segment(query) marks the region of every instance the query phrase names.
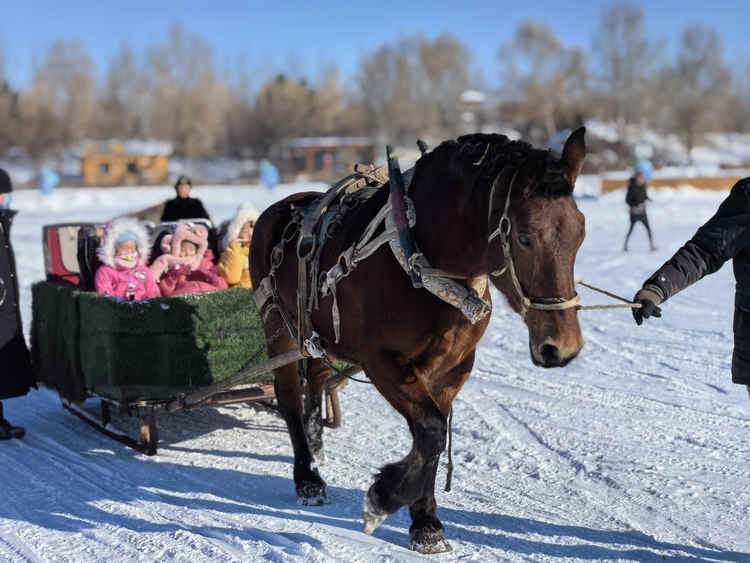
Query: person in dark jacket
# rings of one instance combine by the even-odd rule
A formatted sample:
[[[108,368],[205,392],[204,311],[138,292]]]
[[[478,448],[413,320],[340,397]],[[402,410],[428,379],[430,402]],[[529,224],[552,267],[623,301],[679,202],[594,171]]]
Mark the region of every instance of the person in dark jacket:
[[[745,178],[735,184],[714,215],[698,229],[692,238],[644,282],[642,289],[635,294],[633,301],[642,307],[633,309],[633,315],[638,326],[651,317],[661,317],[661,303],[706,276],[718,271],[727,260],[732,260],[736,284],[735,305],[733,326],[734,336],[734,348],[732,362],[732,382],[747,385],[750,393],[750,178]]]
[[[10,231],[13,217],[17,212],[9,209],[9,205],[12,188],[10,178],[4,170],[0,169],[0,439],[21,438],[24,434],[24,428],[17,426],[13,426],[4,418],[2,400],[26,395],[31,387],[36,388],[36,379],[31,363],[30,356],[23,333],[20,310],[18,280],[16,275],[15,260],[10,238]]]
[[[198,219],[200,218],[210,220],[209,216],[200,200],[189,196],[192,187],[191,180],[185,176],[181,176],[177,181],[175,188],[178,196],[166,202],[164,210],[160,220],[163,222],[174,222],[186,219]]]
[[[637,172],[635,176],[631,177],[629,181],[626,196],[626,202],[630,208],[630,227],[625,240],[624,251],[628,251],[628,241],[631,234],[636,223],[641,222],[645,227],[647,231],[651,250],[655,250],[653,243],[652,236],[646,212],[646,201],[650,201],[647,191],[647,184],[645,175],[641,172]]]

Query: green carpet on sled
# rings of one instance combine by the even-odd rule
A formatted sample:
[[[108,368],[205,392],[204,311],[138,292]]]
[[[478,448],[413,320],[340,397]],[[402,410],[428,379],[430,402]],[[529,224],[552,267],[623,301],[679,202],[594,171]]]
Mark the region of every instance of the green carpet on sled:
[[[259,316],[252,300],[252,289],[234,289],[132,302],[128,302],[47,282],[41,282],[32,286],[32,354],[42,383],[56,390],[65,398],[78,402],[84,399],[86,389],[109,396],[113,388],[126,387],[131,401],[130,391],[136,390],[145,399],[155,399],[144,388],[173,390],[164,399],[178,392],[203,387],[234,374],[247,364],[254,365],[267,359],[265,336]],[[263,374],[248,383],[272,380],[272,374]]]
[[[83,374],[81,370],[79,349],[80,331],[77,292],[75,287],[47,282],[40,282],[32,285],[32,320],[30,334],[30,341],[32,361],[38,380],[47,387],[56,390],[62,397],[74,402],[79,403],[85,400],[87,393]]]

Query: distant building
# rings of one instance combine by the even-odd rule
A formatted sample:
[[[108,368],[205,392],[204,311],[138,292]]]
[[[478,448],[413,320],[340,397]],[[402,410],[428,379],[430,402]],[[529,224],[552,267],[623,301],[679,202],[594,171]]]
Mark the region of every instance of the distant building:
[[[329,181],[337,179],[352,173],[355,164],[370,164],[375,162],[375,149],[373,141],[370,137],[306,137],[293,139],[290,143],[289,147],[292,159],[291,166],[296,177],[302,175],[311,180],[320,181]]]
[[[81,150],[81,176],[83,184],[100,186],[115,185],[134,185],[163,183],[167,181],[169,170],[169,158],[173,151],[171,143],[147,140],[112,141],[94,141],[83,143]]]

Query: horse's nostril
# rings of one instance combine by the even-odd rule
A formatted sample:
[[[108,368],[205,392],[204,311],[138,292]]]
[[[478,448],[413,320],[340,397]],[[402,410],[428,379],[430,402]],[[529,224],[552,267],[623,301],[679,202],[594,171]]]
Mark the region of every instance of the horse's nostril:
[[[546,364],[557,364],[560,362],[560,358],[558,349],[556,346],[549,344],[544,344],[540,347],[539,352],[541,357]]]

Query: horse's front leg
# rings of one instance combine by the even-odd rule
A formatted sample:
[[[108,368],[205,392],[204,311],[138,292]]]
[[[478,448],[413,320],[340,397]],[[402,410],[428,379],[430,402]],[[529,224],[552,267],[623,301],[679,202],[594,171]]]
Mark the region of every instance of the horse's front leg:
[[[421,378],[408,366],[401,366],[395,361],[382,358],[369,366],[368,374],[378,389],[394,408],[407,419],[413,438],[413,446],[408,455],[401,461],[383,466],[364,498],[363,513],[366,533],[370,534],[382,524],[388,514],[395,513],[401,506],[410,506],[421,501],[425,495],[425,488],[434,490],[435,474],[440,455],[445,448],[447,425],[446,418],[430,395]],[[442,531],[442,526],[435,517],[436,524]],[[434,494],[431,502],[434,506]]]
[[[305,409],[304,424],[307,440],[313,456],[319,465],[324,465],[325,461],[323,438],[323,399],[325,391],[325,386],[331,371],[321,359],[308,358],[305,376],[306,380],[305,393]]]
[[[437,472],[439,464],[435,463],[426,479],[423,496],[408,507],[412,521],[409,531],[410,535],[410,549],[425,554],[431,554],[451,551],[452,547],[445,537],[444,527],[437,516],[437,505],[434,492]]]
[[[453,550],[445,538],[444,528],[437,516],[437,504],[435,498],[435,487],[436,475],[439,464],[433,466],[431,473],[426,479],[422,497],[408,507],[413,522],[410,528],[411,549],[425,554],[438,553]],[[475,353],[473,352],[466,357],[464,361],[431,385],[431,394],[435,399],[442,413],[447,417],[450,413],[453,400],[469,376],[474,362]]]

